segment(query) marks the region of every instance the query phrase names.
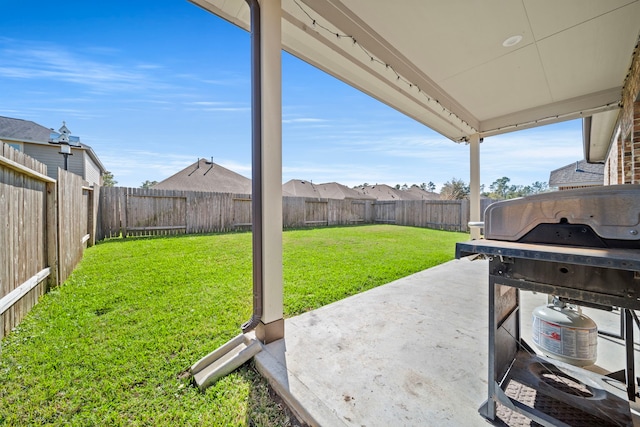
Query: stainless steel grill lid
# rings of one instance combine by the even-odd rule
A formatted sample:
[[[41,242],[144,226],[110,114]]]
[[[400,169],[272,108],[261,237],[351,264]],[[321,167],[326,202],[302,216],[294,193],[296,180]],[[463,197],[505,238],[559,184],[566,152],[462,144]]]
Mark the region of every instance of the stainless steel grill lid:
[[[532,196],[498,202],[488,206],[485,212],[485,239],[574,246],[624,248],[640,248],[640,185],[615,185],[544,193]]]

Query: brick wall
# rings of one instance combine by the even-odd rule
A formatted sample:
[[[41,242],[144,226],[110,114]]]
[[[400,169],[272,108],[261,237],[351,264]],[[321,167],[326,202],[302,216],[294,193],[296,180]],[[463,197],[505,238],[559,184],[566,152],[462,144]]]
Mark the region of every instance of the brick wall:
[[[640,183],[640,64],[640,42],[635,48],[629,72],[625,80],[622,92],[622,109],[614,137],[616,140],[612,141],[611,149],[607,161],[609,169],[609,180],[611,184],[619,183],[621,184]]]
[[[604,185],[611,185],[622,184],[622,170],[619,166],[622,162],[622,139],[618,136],[611,146],[604,168]]]
[[[636,101],[634,104],[633,125],[632,134],[632,161],[634,166],[633,171],[633,176],[632,183],[640,184],[640,101]],[[636,85],[640,79],[640,78],[636,78]],[[636,96],[639,96],[638,90],[636,90]]]

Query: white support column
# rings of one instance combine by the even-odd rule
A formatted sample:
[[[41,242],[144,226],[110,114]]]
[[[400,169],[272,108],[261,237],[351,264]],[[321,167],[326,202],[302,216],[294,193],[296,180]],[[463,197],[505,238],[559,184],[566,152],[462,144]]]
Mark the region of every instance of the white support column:
[[[260,0],[261,24],[262,74],[261,78],[262,94],[262,204],[263,208],[262,231],[263,277],[263,312],[260,325],[257,327],[256,334],[259,339],[266,343],[284,338],[283,301],[282,245],[282,117],[281,34],[281,0]]]
[[[470,222],[479,222],[481,217],[480,210],[480,138],[478,134],[474,134],[469,138],[470,154]],[[472,240],[476,240],[480,238],[481,235],[479,227],[471,227],[470,231]]]

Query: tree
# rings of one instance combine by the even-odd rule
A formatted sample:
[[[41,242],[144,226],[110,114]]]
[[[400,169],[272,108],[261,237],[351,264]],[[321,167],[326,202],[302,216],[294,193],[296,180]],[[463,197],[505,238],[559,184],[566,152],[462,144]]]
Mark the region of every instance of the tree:
[[[543,192],[548,191],[548,186],[546,182],[537,181],[530,185],[525,186],[521,185],[508,185],[511,180],[507,177],[503,177],[496,180],[489,186],[490,192],[487,193],[483,192],[483,195],[487,196],[493,199],[509,199],[518,197],[522,197]]]
[[[467,199],[469,195],[470,190],[468,185],[464,181],[460,179],[452,178],[452,180],[445,183],[442,188],[440,193],[442,198],[449,200],[454,200]]]
[[[408,190],[409,188],[407,184],[406,183],[402,185],[400,189],[404,191]]]
[[[507,199],[510,191],[515,191],[515,186],[509,186],[510,178],[506,177],[502,177],[494,181],[489,187],[490,192],[488,196],[493,199]]]
[[[112,173],[108,171],[105,171],[102,176],[102,185],[106,187],[114,187],[117,183]]]
[[[436,186],[433,182],[430,181],[428,184],[423,182],[419,187],[423,190],[426,191],[431,192],[435,192]]]
[[[145,180],[140,187],[141,188],[147,189],[152,187],[153,186],[158,183],[157,181],[153,181]]]
[[[536,194],[546,192],[549,190],[549,186],[548,186],[547,182],[543,182],[537,181],[531,185],[532,193],[532,194]]]

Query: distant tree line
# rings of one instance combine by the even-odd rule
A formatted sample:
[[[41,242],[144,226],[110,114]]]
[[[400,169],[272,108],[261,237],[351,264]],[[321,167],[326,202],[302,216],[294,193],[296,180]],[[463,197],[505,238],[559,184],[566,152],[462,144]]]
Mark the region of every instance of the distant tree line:
[[[415,184],[413,184],[410,186],[405,183],[404,185],[396,184],[395,189],[402,190],[400,191],[405,191],[415,186],[425,191],[430,192],[435,192],[436,188],[436,186],[433,182],[425,183],[424,182],[419,185]]]
[[[489,192],[483,192],[482,195],[488,197],[499,200],[508,199],[527,196],[544,192],[549,191],[549,188],[547,182],[536,181],[530,185],[522,186],[524,185],[509,185],[510,181],[509,177],[502,177],[493,182],[489,187]]]
[[[109,171],[105,171],[102,176],[102,185],[106,187],[113,187],[119,182],[114,179],[114,177],[113,173]],[[150,188],[154,186],[154,185],[158,183],[157,181],[152,181],[146,180],[141,184],[140,188]]]
[[[511,180],[507,177],[503,177],[494,181],[489,187],[489,191],[485,191],[484,185],[481,185],[481,195],[496,200],[502,200],[523,197],[548,191],[549,189],[547,182],[536,181],[530,185],[509,185]],[[446,182],[443,186],[440,192],[442,198],[454,200],[457,199],[465,199],[469,197],[470,190],[469,186],[461,179],[452,178],[452,180]]]
[[[527,196],[548,191],[549,189],[547,182],[536,181],[530,185],[510,185],[510,178],[506,177],[502,177],[494,181],[489,187],[489,191],[485,191],[485,185],[481,185],[480,191],[482,196],[497,200],[501,200]],[[454,177],[443,185],[440,191],[441,198],[450,200],[469,199],[470,187],[465,181]],[[398,184],[394,185],[397,190],[405,191],[414,186],[418,187],[426,191],[435,192],[437,186],[432,182],[427,183],[407,185],[406,183],[402,185]],[[369,186],[368,182],[361,185],[364,186]]]
[[[117,183],[117,182],[114,178],[113,174],[109,171],[105,171],[102,176],[102,185],[106,187],[114,187]]]

